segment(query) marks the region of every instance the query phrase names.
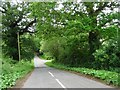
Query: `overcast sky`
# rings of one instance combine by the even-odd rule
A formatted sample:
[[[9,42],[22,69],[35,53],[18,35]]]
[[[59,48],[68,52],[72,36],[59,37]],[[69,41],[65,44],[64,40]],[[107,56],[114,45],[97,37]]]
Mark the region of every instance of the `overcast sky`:
[[[21,3],[22,1],[33,1],[34,2],[34,1],[43,1],[43,0],[2,0],[4,2],[4,1],[10,1],[13,2],[14,4],[17,4],[17,1],[18,3]],[[60,0],[60,1],[57,0],[53,0],[56,1],[60,3],[57,9],[59,10],[64,7],[63,6],[62,3],[60,1],[65,1],[65,0]],[[110,13],[112,11],[108,9],[108,10],[106,10],[104,11],[105,13]],[[118,12],[119,9],[117,8],[114,9],[113,12],[116,12],[117,11]],[[77,1],[79,3],[81,0],[71,0],[71,1]],[[114,1],[114,0],[107,0],[107,1]],[[104,0],[98,0],[98,1],[104,1]],[[49,1],[49,0],[44,0],[44,1]],[[90,1],[94,1],[94,0],[90,0]],[[89,1],[89,0],[88,0]],[[116,0],[117,1],[117,0]]]
[[[83,0],[2,0],[3,1],[7,1],[5,2],[10,1],[14,2],[19,1],[17,2],[23,1],[36,2],[46,2],[57,1],[55,2],[62,1],[69,1],[74,2],[72,1],[79,2]],[[107,2],[110,1],[114,2],[117,1],[118,2],[120,0],[97,0],[99,2],[103,2],[103,1]],[[95,0],[84,0],[84,1],[88,2],[92,2],[97,1]]]

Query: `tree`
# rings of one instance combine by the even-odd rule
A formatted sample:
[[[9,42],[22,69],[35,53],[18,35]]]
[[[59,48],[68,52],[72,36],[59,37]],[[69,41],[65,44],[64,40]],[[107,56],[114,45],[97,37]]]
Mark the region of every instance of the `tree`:
[[[29,7],[30,3],[26,3],[24,2],[15,4],[11,2],[3,2],[1,6],[0,12],[1,10],[2,14],[2,30],[3,46],[3,51],[15,60],[18,60],[18,49],[17,34],[19,31],[20,36],[23,35],[23,34],[28,32],[29,33],[33,33],[34,31],[34,29],[30,30],[35,22],[36,22],[36,18],[29,18],[30,11]]]
[[[57,21],[63,23],[63,25],[66,24],[65,20],[68,20],[68,22],[75,21],[74,23],[75,24],[75,22],[79,22],[79,24],[79,25],[77,24],[76,26],[80,26],[76,28],[80,30],[78,31],[83,30],[88,31],[89,35],[88,36],[89,49],[90,55],[90,60],[94,61],[94,56],[92,54],[100,47],[102,43],[101,44],[100,39],[103,39],[103,37],[101,37],[101,32],[104,30],[108,29],[108,27],[115,26],[119,27],[116,25],[118,25],[118,21],[114,21],[118,19],[119,19],[118,14],[118,13],[119,12],[115,11],[118,7],[118,3],[116,2],[89,2],[77,3],[71,2],[73,3],[63,3],[64,7],[61,9],[59,17],[61,15],[62,15],[59,21]],[[117,32],[116,29],[111,32],[115,33],[114,32],[116,33]],[[77,30],[75,31],[75,28],[73,32],[75,32],[77,33]],[[70,24],[72,24],[71,22]],[[72,28],[71,26],[70,28]],[[67,15],[64,15],[65,14]]]
[[[118,6],[116,2],[83,2],[77,3],[73,2],[49,3],[42,3],[38,2],[40,3],[34,3],[32,7],[32,11],[34,15],[38,18],[39,23],[37,25],[37,29],[43,40],[43,41],[48,39],[52,42],[56,41],[56,40],[52,38],[56,37],[58,40],[58,41],[62,40],[63,41],[64,39],[66,43],[64,44],[61,42],[58,46],[56,42],[56,46],[60,47],[60,49],[63,48],[62,52],[59,52],[60,50],[56,50],[60,53],[59,54],[56,61],[62,61],[62,63],[68,63],[72,65],[87,63],[92,66],[92,64],[95,60],[95,58],[93,55],[94,52],[99,49],[106,40],[109,41],[108,39],[111,39],[115,40],[118,26],[116,21],[118,18],[118,13],[115,11],[114,11],[117,7]],[[62,8],[58,8],[60,4],[61,6],[62,4]],[[60,55],[62,53],[64,53],[64,55]],[[46,12],[45,14],[42,12]],[[51,47],[49,47],[49,51]],[[57,56],[54,56],[52,57],[56,57]],[[108,33],[111,32],[111,34]],[[88,60],[89,58],[89,62]]]
[[[97,2],[94,3],[84,2],[84,4],[86,7],[86,8],[89,18],[93,19],[92,20],[91,24],[93,28],[94,29],[90,30],[89,35],[89,40],[90,52],[90,56],[92,56],[92,54],[96,51],[94,50],[99,49],[100,45],[101,45],[100,40],[101,37],[100,32],[102,28],[103,27],[107,27],[104,25],[109,24],[111,23],[113,26],[115,22],[112,21],[119,18],[117,16],[118,12],[117,14],[116,11],[114,15],[113,10],[116,10],[114,9],[119,7],[118,6],[116,2],[115,3],[113,2],[101,2],[97,3],[99,2],[95,3]],[[112,11],[109,13],[107,13],[107,9],[110,10]],[[93,59],[93,57],[90,58]],[[96,10],[94,9],[97,8]]]

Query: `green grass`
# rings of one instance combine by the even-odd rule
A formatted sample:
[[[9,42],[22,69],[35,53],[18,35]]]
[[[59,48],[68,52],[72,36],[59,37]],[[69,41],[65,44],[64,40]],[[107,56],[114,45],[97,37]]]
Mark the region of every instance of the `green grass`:
[[[59,69],[71,71],[74,71],[82,74],[89,75],[102,80],[106,82],[106,84],[117,86],[119,86],[120,85],[120,81],[118,80],[120,77],[119,78],[120,73],[110,71],[102,70],[98,70],[86,68],[76,67],[71,67],[56,63],[50,62],[46,62],[46,66],[47,65],[51,67],[53,67]]]
[[[22,77],[23,77],[31,71],[32,71],[34,67],[33,68],[33,63],[32,63],[28,61],[21,60],[20,62],[13,64],[14,61],[12,59],[8,58],[2,58],[2,64],[3,62],[2,67],[2,72],[0,76],[1,80],[0,84],[1,82],[1,87],[0,88],[2,88],[2,90],[6,90],[4,89],[9,88],[15,85],[16,84],[16,80],[17,80]]]

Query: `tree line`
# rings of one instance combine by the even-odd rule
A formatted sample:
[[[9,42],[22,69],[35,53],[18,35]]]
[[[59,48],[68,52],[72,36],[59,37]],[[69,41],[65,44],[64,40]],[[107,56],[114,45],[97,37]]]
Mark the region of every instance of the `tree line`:
[[[30,2],[26,2],[15,4],[8,2],[7,3],[3,3],[1,7],[2,16],[2,36],[3,41],[2,46],[3,52],[5,55],[9,55],[11,57],[15,60],[18,60],[18,47],[17,34],[19,31],[20,37],[20,44],[21,58],[26,59],[28,59],[33,58],[34,54],[33,53],[37,50],[44,53],[42,54],[46,56],[53,58],[55,63],[56,62],[71,66],[81,67],[81,66],[99,69],[108,69],[118,67],[120,66],[120,40],[119,21],[118,23],[119,16],[119,12],[117,11],[119,4],[116,2],[78,2],[80,3],[72,2]]]

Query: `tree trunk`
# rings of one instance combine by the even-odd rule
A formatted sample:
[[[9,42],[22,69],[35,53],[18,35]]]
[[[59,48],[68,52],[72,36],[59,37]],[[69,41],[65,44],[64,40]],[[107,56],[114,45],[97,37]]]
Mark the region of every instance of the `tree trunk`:
[[[89,40],[89,49],[90,61],[94,61],[94,58],[93,53],[97,50],[95,49],[99,49],[100,43],[99,39],[100,41],[100,34],[98,30],[93,30],[95,31],[90,31],[89,34],[89,38],[88,36]]]
[[[11,49],[9,53],[10,55],[13,59],[18,61],[19,60],[18,47],[17,34],[15,33],[11,35],[12,36],[8,38],[11,38],[9,40],[9,44],[8,45],[10,49]]]

